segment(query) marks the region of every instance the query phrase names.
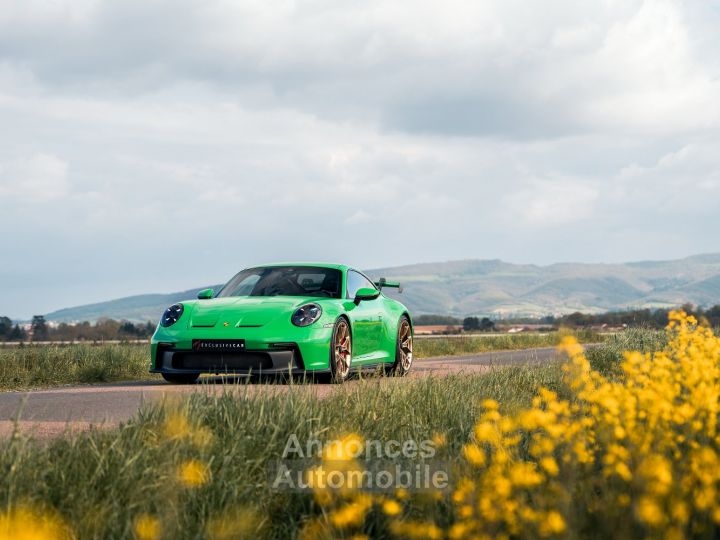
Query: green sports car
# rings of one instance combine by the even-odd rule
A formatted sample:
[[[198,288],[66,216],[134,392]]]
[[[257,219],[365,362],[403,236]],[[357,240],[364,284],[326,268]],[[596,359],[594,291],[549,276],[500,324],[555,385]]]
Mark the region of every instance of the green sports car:
[[[405,305],[382,294],[383,287],[401,287],[384,279],[374,282],[359,271],[341,264],[288,263],[267,265],[242,270],[217,292],[211,289],[200,291],[196,300],[178,303],[167,308],[151,341],[152,372],[161,374],[168,381],[174,383],[193,383],[201,373],[266,374],[325,374],[334,382],[343,382],[353,369],[381,366],[397,375],[406,375],[412,366],[413,328],[409,313]]]

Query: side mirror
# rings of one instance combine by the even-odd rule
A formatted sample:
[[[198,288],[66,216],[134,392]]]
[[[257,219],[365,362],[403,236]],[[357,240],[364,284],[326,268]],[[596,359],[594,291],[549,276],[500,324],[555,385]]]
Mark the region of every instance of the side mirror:
[[[212,298],[214,294],[214,290],[212,289],[205,289],[198,292],[197,297],[199,299],[210,299]]]
[[[376,289],[367,287],[368,288],[360,288],[356,293],[354,300],[355,303],[358,304],[362,301],[372,300],[376,299],[380,295],[380,291]]]

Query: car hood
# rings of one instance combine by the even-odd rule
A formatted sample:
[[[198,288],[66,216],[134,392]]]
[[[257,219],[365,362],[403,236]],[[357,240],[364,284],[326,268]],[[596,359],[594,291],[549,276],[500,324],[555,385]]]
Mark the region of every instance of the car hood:
[[[254,327],[263,326],[278,317],[288,317],[296,308],[314,300],[310,298],[272,296],[274,297],[233,297],[204,300],[197,301],[192,310],[189,325],[193,327],[213,327],[219,324],[240,327]]]

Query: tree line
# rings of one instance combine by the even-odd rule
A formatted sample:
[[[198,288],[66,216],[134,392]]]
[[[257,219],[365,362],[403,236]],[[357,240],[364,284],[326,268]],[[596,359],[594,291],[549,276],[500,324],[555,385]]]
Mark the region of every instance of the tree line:
[[[541,319],[539,324],[546,324],[558,327],[562,326],[569,327],[585,327],[605,325],[613,327],[619,327],[623,326],[634,327],[638,326],[656,328],[664,328],[668,322],[668,315],[671,309],[636,309],[634,310],[608,312],[599,314],[591,314],[576,312],[559,317],[548,316]],[[687,313],[694,316],[703,323],[713,327],[720,327],[720,304],[707,308],[687,304],[680,307]]]
[[[56,326],[50,326],[42,315],[33,316],[29,333],[18,324],[13,324],[12,320],[4,316],[0,316],[0,341],[93,341],[116,340],[126,341],[149,338],[155,330],[155,326],[152,322],[142,323],[135,323],[128,321],[118,321],[111,319],[101,319],[94,323],[84,322],[73,324],[61,323]]]
[[[604,325],[615,327],[626,326],[631,327],[638,326],[661,328],[667,324],[669,309],[637,309],[622,311],[612,311],[599,314],[590,314],[577,312],[561,316],[550,315],[539,318],[525,318],[491,319],[487,317],[468,317],[462,318],[446,315],[425,314],[416,316],[413,321],[416,326],[427,325],[462,326],[465,331],[493,331],[497,326],[519,324],[540,324],[555,328],[564,327],[580,328]],[[0,341],[79,341],[132,340],[149,338],[155,332],[155,326],[152,322],[138,323],[108,319],[101,319],[94,323],[84,322],[73,324],[62,323],[51,327],[42,315],[33,316],[29,332],[6,316],[0,316]],[[713,327],[720,327],[720,305],[705,308],[688,305],[681,306],[686,312]]]
[[[414,317],[413,321],[416,326],[423,325],[463,326],[463,330],[492,330],[496,326],[526,324],[538,324],[556,328],[563,327],[581,328],[605,325],[613,327],[635,327],[639,326],[655,328],[663,328],[667,323],[670,309],[634,309],[621,311],[613,311],[597,314],[592,314],[577,312],[561,316],[550,315],[538,318],[525,317],[501,319],[503,318],[473,317],[460,318],[451,316],[427,314]],[[681,306],[683,310],[709,325],[713,327],[720,327],[720,304],[707,308],[699,307],[688,304]]]

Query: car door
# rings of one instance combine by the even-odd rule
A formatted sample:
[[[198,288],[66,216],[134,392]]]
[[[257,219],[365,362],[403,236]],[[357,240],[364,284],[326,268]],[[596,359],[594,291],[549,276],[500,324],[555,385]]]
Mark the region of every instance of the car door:
[[[353,363],[359,363],[370,362],[376,359],[381,343],[382,317],[382,305],[379,298],[372,300],[366,300],[356,303],[352,302],[359,288],[376,288],[374,284],[362,274],[354,270],[348,270],[346,282],[346,310],[351,322],[353,339]]]

